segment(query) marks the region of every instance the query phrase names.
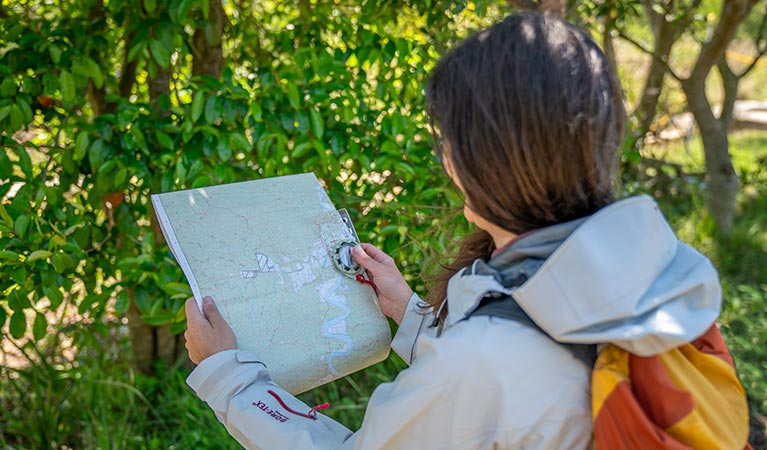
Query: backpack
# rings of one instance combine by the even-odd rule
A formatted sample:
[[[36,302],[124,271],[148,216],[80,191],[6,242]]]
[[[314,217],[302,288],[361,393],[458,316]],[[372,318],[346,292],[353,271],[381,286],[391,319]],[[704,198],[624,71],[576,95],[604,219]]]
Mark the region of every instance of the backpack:
[[[752,449],[747,441],[749,433],[749,416],[745,393],[738,379],[733,360],[718,328],[714,323],[703,336],[687,344],[651,357],[641,357],[611,344],[602,346],[590,345],[559,343],[568,348],[575,357],[593,369],[591,378],[592,414],[595,446],[597,450],[627,450]],[[510,295],[490,292],[467,317],[478,315],[499,317],[519,322],[536,329],[548,336],[524,311]]]

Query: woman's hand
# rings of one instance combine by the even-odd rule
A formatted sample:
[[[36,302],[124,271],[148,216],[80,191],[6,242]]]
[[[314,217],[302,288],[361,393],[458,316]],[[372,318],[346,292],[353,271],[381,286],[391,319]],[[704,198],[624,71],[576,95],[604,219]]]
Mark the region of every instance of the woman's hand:
[[[210,356],[221,351],[237,348],[237,341],[233,332],[222,316],[211,297],[205,297],[202,302],[204,315],[200,312],[194,297],[190,297],[185,304],[187,323],[187,329],[185,333],[186,345],[190,359],[196,364]]]
[[[378,298],[383,313],[395,321],[399,325],[402,320],[409,300],[413,293],[391,257],[376,247],[368,243],[362,243],[354,248],[353,255],[354,259],[366,269],[368,277],[375,285]]]

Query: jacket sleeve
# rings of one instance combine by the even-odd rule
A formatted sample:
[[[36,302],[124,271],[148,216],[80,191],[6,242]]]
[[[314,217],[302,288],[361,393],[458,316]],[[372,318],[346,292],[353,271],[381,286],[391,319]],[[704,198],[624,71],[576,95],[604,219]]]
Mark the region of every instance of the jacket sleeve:
[[[360,430],[354,433],[337,422],[321,414],[316,414],[316,420],[295,413],[307,414],[311,408],[282,389],[272,381],[264,364],[259,362],[254,352],[229,350],[209,356],[192,372],[187,381],[201,399],[207,402],[232,436],[247,449],[281,450],[286,449],[331,449],[335,450],[364,449],[449,448],[450,433],[441,433],[431,430],[451,426],[443,420],[435,420],[435,412],[450,410],[449,400],[445,399],[444,392],[461,385],[443,368],[436,367],[439,363],[431,352],[427,352],[414,365],[400,373],[395,381],[378,386],[371,397]],[[443,376],[435,377],[441,371]]]
[[[422,335],[433,337],[436,335],[436,327],[432,327],[431,324],[434,316],[430,314],[428,309],[422,308],[423,303],[417,294],[413,293],[408,303],[405,313],[398,329],[391,343],[391,347],[408,365],[412,364],[415,357],[415,351],[418,338]]]

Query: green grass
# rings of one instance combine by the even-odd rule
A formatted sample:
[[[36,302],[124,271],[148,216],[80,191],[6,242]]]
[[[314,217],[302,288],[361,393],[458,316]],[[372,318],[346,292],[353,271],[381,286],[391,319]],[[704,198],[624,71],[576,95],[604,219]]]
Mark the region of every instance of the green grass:
[[[109,336],[89,334],[86,327],[68,330],[35,346],[25,343],[26,364],[21,368],[0,367],[0,449],[149,449],[234,448],[232,439],[207,406],[196,398],[184,382],[185,370],[160,370],[156,378],[137,375],[129,364],[129,342],[126,336],[121,337],[118,325],[112,324]],[[68,359],[55,344],[64,333],[78,335],[82,351],[73,359]]]

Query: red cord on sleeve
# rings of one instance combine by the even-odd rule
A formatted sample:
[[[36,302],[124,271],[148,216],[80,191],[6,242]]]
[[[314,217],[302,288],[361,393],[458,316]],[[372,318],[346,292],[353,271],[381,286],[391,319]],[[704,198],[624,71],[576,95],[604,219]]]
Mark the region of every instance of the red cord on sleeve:
[[[277,393],[271,390],[266,391],[274,397],[285,410],[293,414],[313,420],[316,420],[316,411],[319,410],[326,409],[330,407],[330,403],[324,403],[320,405],[314,407],[310,409],[308,413],[303,413],[296,411],[291,408],[281,399]]]

